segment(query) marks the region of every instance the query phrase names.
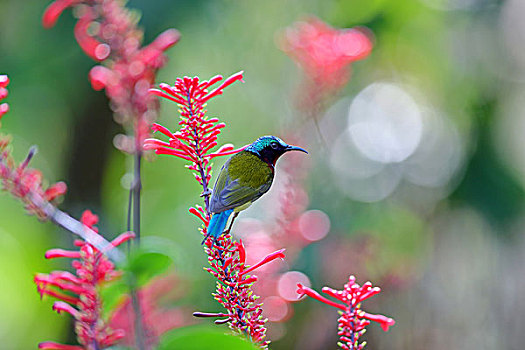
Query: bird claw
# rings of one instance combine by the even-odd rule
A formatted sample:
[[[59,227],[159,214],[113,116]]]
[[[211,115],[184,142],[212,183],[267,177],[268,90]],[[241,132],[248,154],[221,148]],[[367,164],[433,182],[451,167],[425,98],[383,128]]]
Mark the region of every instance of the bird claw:
[[[208,190],[202,192],[200,196],[201,197],[203,197],[211,195],[212,191],[210,189],[206,189]]]

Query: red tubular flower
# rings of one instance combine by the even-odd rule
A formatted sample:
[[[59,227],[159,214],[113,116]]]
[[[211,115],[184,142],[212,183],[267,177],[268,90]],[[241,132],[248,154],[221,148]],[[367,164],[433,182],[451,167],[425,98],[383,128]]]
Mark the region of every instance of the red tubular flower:
[[[31,148],[26,159],[17,165],[11,154],[9,147],[10,143],[10,138],[0,134],[0,188],[10,193],[23,201],[29,214],[35,215],[39,218],[43,220],[48,218],[47,214],[35,203],[34,199],[36,196],[39,200],[50,202],[65,194],[67,187],[65,183],[61,182],[52,185],[45,189],[43,185],[43,177],[40,171],[28,167],[30,161],[36,152],[36,147]],[[7,96],[7,91],[6,87],[9,83],[9,79],[7,75],[0,75],[0,100]],[[0,104],[0,119],[8,110],[8,104]]]
[[[126,138],[118,138],[116,143],[118,148],[129,153],[141,152],[143,140],[148,137],[150,124],[156,116],[158,104],[148,95],[148,90],[154,82],[157,70],[165,64],[166,60],[164,52],[178,41],[180,36],[176,30],[170,29],[162,33],[149,45],[141,46],[143,33],[137,26],[135,14],[124,7],[124,2],[117,0],[57,0],[50,4],[44,13],[42,21],[45,28],[53,27],[62,12],[69,7],[78,7],[80,16],[74,30],[75,37],[79,45],[86,54],[94,60],[105,64],[93,67],[89,74],[89,78],[94,89],[98,90],[105,89],[115,111],[118,115],[117,122],[134,129],[135,139],[128,143]]]
[[[111,50],[109,45],[100,42],[88,34],[88,29],[91,24],[96,17],[91,9],[86,9],[84,14],[78,21],[74,29],[75,38],[82,49],[89,57],[98,62],[105,60],[109,55]]]
[[[216,321],[217,325],[228,322],[232,330],[246,336],[262,348],[266,348],[270,342],[265,339],[266,333],[265,324],[267,320],[262,317],[262,304],[255,302],[259,298],[252,292],[252,284],[257,281],[257,276],[247,274],[278,258],[284,259],[283,249],[268,255],[258,263],[250,267],[245,267],[245,250],[242,242],[236,243],[228,233],[217,239],[214,244],[212,240],[207,240],[205,250],[209,257],[208,260],[211,267],[206,269],[210,273],[220,281],[213,296],[227,311],[227,313],[212,313],[194,312],[195,317],[218,317],[223,318]]]
[[[177,103],[180,109],[180,129],[174,132],[159,124],[153,124],[152,131],[161,133],[167,137],[167,142],[152,138],[144,141],[144,149],[154,150],[158,154],[169,154],[191,162],[188,166],[203,189],[205,208],[197,206],[188,210],[204,224],[201,233],[205,236],[210,217],[209,206],[209,184],[211,177],[211,159],[218,156],[231,155],[244,149],[236,149],[231,145],[224,145],[213,151],[218,144],[217,138],[225,124],[219,122],[218,118],[207,118],[205,108],[206,102],[223,93],[224,89],[238,80],[242,81],[243,73],[239,72],[224,80],[221,76],[216,76],[206,81],[200,81],[198,77],[191,78],[187,77],[177,79],[174,85],[160,84],[159,89],[150,89],[151,94],[166,98]],[[217,288],[213,296],[228,311],[216,313],[195,312],[194,317],[210,317],[219,318],[214,323],[219,324],[227,323],[234,332],[244,335],[261,348],[267,348],[269,341],[265,340],[266,332],[265,324],[267,320],[263,317],[261,304],[256,302],[258,298],[251,288],[258,277],[247,274],[278,258],[284,258],[283,250],[279,250],[265,257],[258,263],[250,267],[245,266],[246,252],[242,242],[235,242],[228,233],[215,240],[208,238],[204,244],[210,267],[205,269],[218,279]],[[223,81],[217,88],[211,87]]]
[[[213,90],[208,89],[222,80],[222,76],[218,75],[207,81],[200,82],[198,77],[188,78],[190,77],[177,78],[173,86],[163,83],[159,85],[160,89],[150,89],[151,94],[166,98],[177,103],[180,108],[180,130],[173,132],[160,124],[153,124],[152,130],[163,134],[169,138],[167,143],[156,139],[146,139],[144,143],[144,150],[154,150],[158,154],[166,154],[175,156],[191,162],[189,169],[195,171],[195,177],[201,186],[205,188],[204,192],[207,212],[209,201],[208,189],[211,176],[211,166],[210,161],[213,157],[235,154],[243,149],[236,149],[230,144],[224,145],[212,153],[212,149],[218,145],[217,138],[225,124],[219,122],[218,118],[208,118],[205,113],[205,104],[212,98],[223,93],[225,88],[237,81],[242,81],[243,75],[242,71],[229,77]]]
[[[350,77],[350,63],[366,58],[371,52],[373,45],[367,31],[360,29],[335,29],[313,16],[304,21],[298,22],[286,30],[280,41],[280,47],[285,52],[299,65],[304,72],[306,78],[304,90],[307,96],[301,96],[304,102],[300,105],[305,109],[310,109],[321,103],[323,99],[339,91],[348,81]]]
[[[324,303],[342,310],[340,318],[338,319],[339,327],[338,335],[340,336],[340,341],[338,344],[342,349],[349,350],[354,350],[363,349],[367,342],[359,343],[359,338],[365,331],[365,327],[372,321],[379,323],[384,331],[388,331],[389,327],[394,325],[395,321],[391,318],[381,315],[370,314],[361,310],[361,302],[377,294],[381,291],[379,287],[372,287],[371,283],[367,282],[362,286],[356,283],[355,277],[351,275],[349,278],[349,282],[345,284],[343,290],[339,291],[328,287],[323,287],[322,292],[336,299],[336,302],[321,295],[311,288],[298,284],[297,294],[306,295]]]
[[[88,350],[103,349],[113,345],[124,336],[124,332],[120,330],[112,330],[101,318],[102,306],[98,288],[104,283],[115,279],[120,276],[120,272],[116,271],[112,262],[92,245],[86,242],[77,240],[74,244],[80,248],[76,251],[68,251],[60,249],[51,249],[46,254],[47,259],[62,257],[78,259],[73,261],[72,265],[75,270],[75,274],[61,271],[55,271],[48,274],[38,274],[33,278],[40,296],[48,295],[58,299],[53,305],[53,310],[59,313],[66,312],[73,316],[75,320],[75,330],[78,341],[82,346],[66,345],[50,342],[43,342],[38,345],[40,349]],[[82,216],[81,223],[97,232],[97,228],[93,226],[98,222],[98,217],[89,211],[85,211]],[[134,233],[126,232],[119,236],[111,244],[113,248],[134,237]]]
[[[373,45],[369,37],[364,31],[357,29],[334,29],[314,16],[305,21],[297,23],[286,31],[281,44],[282,49],[295,60],[308,76],[318,83],[332,85],[336,87],[343,85],[348,80],[350,63],[367,57],[370,53]]]
[[[73,5],[75,3],[80,1],[77,0],[56,0],[47,7],[45,11],[42,19],[42,23],[45,28],[53,27],[61,14],[65,9]]]

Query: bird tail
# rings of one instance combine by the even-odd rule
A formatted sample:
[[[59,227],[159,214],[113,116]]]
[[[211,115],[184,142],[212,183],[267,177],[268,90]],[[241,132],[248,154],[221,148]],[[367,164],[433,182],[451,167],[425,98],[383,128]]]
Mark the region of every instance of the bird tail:
[[[228,220],[230,216],[234,209],[230,209],[225,211],[218,213],[213,214],[208,226],[207,230],[207,234],[201,244],[205,244],[204,243],[208,237],[213,236],[215,240],[221,235],[225,228],[227,224]]]

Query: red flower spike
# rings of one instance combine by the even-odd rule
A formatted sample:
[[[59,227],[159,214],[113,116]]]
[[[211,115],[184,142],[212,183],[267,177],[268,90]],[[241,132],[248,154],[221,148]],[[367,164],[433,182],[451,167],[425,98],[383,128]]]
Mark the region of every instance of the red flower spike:
[[[338,344],[342,349],[354,350],[364,348],[366,342],[359,343],[359,338],[364,332],[366,327],[371,321],[379,323],[381,327],[384,331],[388,331],[389,327],[394,325],[395,321],[391,318],[382,315],[370,314],[361,310],[361,302],[366,299],[380,292],[380,289],[376,287],[373,288],[371,283],[367,282],[362,286],[358,285],[354,276],[350,276],[348,284],[345,284],[343,290],[339,291],[326,287],[322,289],[323,292],[335,298],[344,303],[344,305],[335,302],[322,296],[312,289],[298,284],[297,294],[307,295],[319,301],[342,310],[341,316],[338,320],[340,341]]]
[[[345,80],[348,73],[348,67],[351,62],[365,58],[370,54],[373,45],[367,34],[363,31],[356,29],[335,29],[315,17],[312,17],[305,21],[297,23],[286,31],[281,43],[281,48],[296,61],[314,81],[325,84],[339,84],[347,82],[340,81],[337,75],[343,75]]]
[[[215,97],[223,93],[224,89],[237,81],[242,81],[243,73],[239,72],[226,79],[215,89],[210,88],[224,79],[222,76],[216,76],[207,81],[202,81],[197,77],[177,78],[173,86],[161,82],[158,89],[150,89],[150,94],[168,99],[178,104],[180,116],[179,129],[172,131],[158,124],[152,126],[153,132],[158,131],[168,138],[165,142],[154,139],[146,139],[143,144],[144,149],[152,149],[157,154],[169,154],[189,161],[188,168],[202,187],[205,205],[205,209],[200,207],[190,208],[189,212],[199,218],[205,224],[200,233],[206,235],[209,216],[209,197],[211,193],[209,186],[212,168],[210,162],[214,157],[234,154],[246,148],[235,149],[230,143],[219,147],[218,136],[226,125],[217,118],[210,118],[206,116],[205,104]],[[228,233],[217,238],[209,237],[203,242],[210,267],[203,268],[219,280],[213,296],[228,312],[215,314],[195,312],[194,317],[221,317],[215,320],[216,324],[228,323],[230,328],[237,333],[243,334],[262,349],[267,348],[269,341],[265,340],[266,332],[265,324],[267,320],[262,315],[262,306],[255,301],[259,298],[252,291],[252,286],[257,280],[256,276],[247,277],[247,273],[278,258],[284,258],[283,250],[270,254],[261,261],[245,271],[246,251],[242,241],[236,243]]]
[[[31,147],[26,158],[21,163],[17,165],[8,148],[10,142],[10,138],[0,134],[0,189],[5,190],[15,197],[19,198],[23,202],[28,213],[32,215],[36,215],[39,219],[44,220],[48,218],[49,213],[44,211],[44,206],[66,192],[67,188],[65,184],[61,182],[52,185],[46,189],[42,186],[43,179],[40,171],[29,167],[29,163],[36,152],[36,147]],[[0,75],[0,91],[8,91],[4,89],[9,83],[9,78],[5,75]],[[8,110],[8,105],[5,103],[0,104],[0,119]]]
[[[71,251],[60,249],[52,249],[46,252],[46,258],[63,257],[77,259],[71,262],[76,274],[60,271],[55,271],[49,274],[38,274],[33,278],[40,296],[45,295],[59,299],[53,305],[53,309],[59,313],[66,312],[72,315],[75,320],[75,329],[78,341],[83,346],[64,345],[52,342],[44,342],[39,344],[39,348],[44,349],[104,349],[112,346],[125,335],[119,330],[113,330],[101,319],[102,307],[99,291],[100,285],[120,275],[120,271],[115,271],[113,263],[100,251],[92,245],[84,241],[76,240],[75,245],[80,248],[75,251]],[[81,223],[95,231],[98,221],[98,216],[87,210],[82,214]],[[113,248],[135,236],[132,232],[126,232],[116,238],[111,244]]]
[[[54,25],[62,12],[69,7],[78,8],[80,16],[74,28],[74,35],[80,47],[89,57],[98,62],[104,61],[103,65],[93,67],[89,74],[89,79],[94,90],[105,90],[113,108],[120,117],[115,119],[134,132],[134,140],[125,145],[116,145],[120,150],[130,153],[142,153],[142,143],[149,135],[149,126],[157,114],[158,105],[148,94],[148,90],[154,83],[157,70],[163,66],[167,60],[164,52],[178,42],[180,35],[175,29],[169,29],[163,32],[148,45],[142,45],[143,32],[137,26],[136,14],[125,7],[125,2],[117,0],[56,0],[49,5],[45,12],[42,20],[44,27],[50,27]]]
[[[205,249],[208,256],[208,260],[211,268],[204,268],[219,280],[214,297],[228,312],[220,314],[200,313],[195,313],[195,317],[228,317],[214,321],[218,324],[229,323],[231,329],[244,334],[261,348],[267,348],[269,341],[265,340],[265,326],[266,320],[262,315],[261,304],[256,303],[257,297],[250,288],[258,280],[257,276],[246,277],[246,272],[243,272],[246,258],[246,253],[242,241],[238,242],[233,241],[231,235],[225,234],[215,240],[215,245],[212,238],[208,238],[205,243]],[[261,262],[250,268],[248,272],[253,270],[278,258],[284,258],[283,250],[279,250],[263,258]]]
[[[203,186],[208,188],[211,175],[210,159],[219,156],[230,155],[242,150],[234,150],[232,145],[224,145],[214,152],[211,150],[218,145],[217,138],[225,124],[220,122],[217,118],[207,119],[205,105],[211,98],[223,93],[224,89],[237,81],[242,80],[243,72],[238,72],[225,80],[211,92],[207,89],[222,80],[222,76],[216,76],[207,81],[200,82],[198,77],[191,78],[187,77],[176,79],[174,86],[164,83],[159,84],[159,89],[149,89],[150,94],[168,99],[178,104],[180,108],[180,130],[173,132],[167,128],[158,124],[153,124],[152,131],[158,131],[168,137],[167,142],[154,139],[146,139],[143,144],[143,149],[154,150],[156,154],[172,155],[187,160],[192,163],[188,168],[194,171],[195,178]],[[205,200],[207,209],[209,205],[209,194],[207,194]]]
[[[317,18],[311,17],[305,20],[297,22],[283,33],[280,42],[281,49],[292,58],[303,71],[305,78],[302,100],[299,104],[302,108],[311,109],[317,106],[326,98],[338,92],[350,80],[351,66],[352,62],[366,58],[371,52],[373,44],[368,31],[364,29],[335,29]]]

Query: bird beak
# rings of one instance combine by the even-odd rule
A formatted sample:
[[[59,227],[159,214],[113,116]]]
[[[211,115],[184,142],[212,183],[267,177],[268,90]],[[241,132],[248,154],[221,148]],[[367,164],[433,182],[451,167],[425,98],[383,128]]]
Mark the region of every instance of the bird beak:
[[[286,151],[300,151],[305,153],[308,154],[308,152],[304,149],[300,147],[289,145],[286,149]]]

